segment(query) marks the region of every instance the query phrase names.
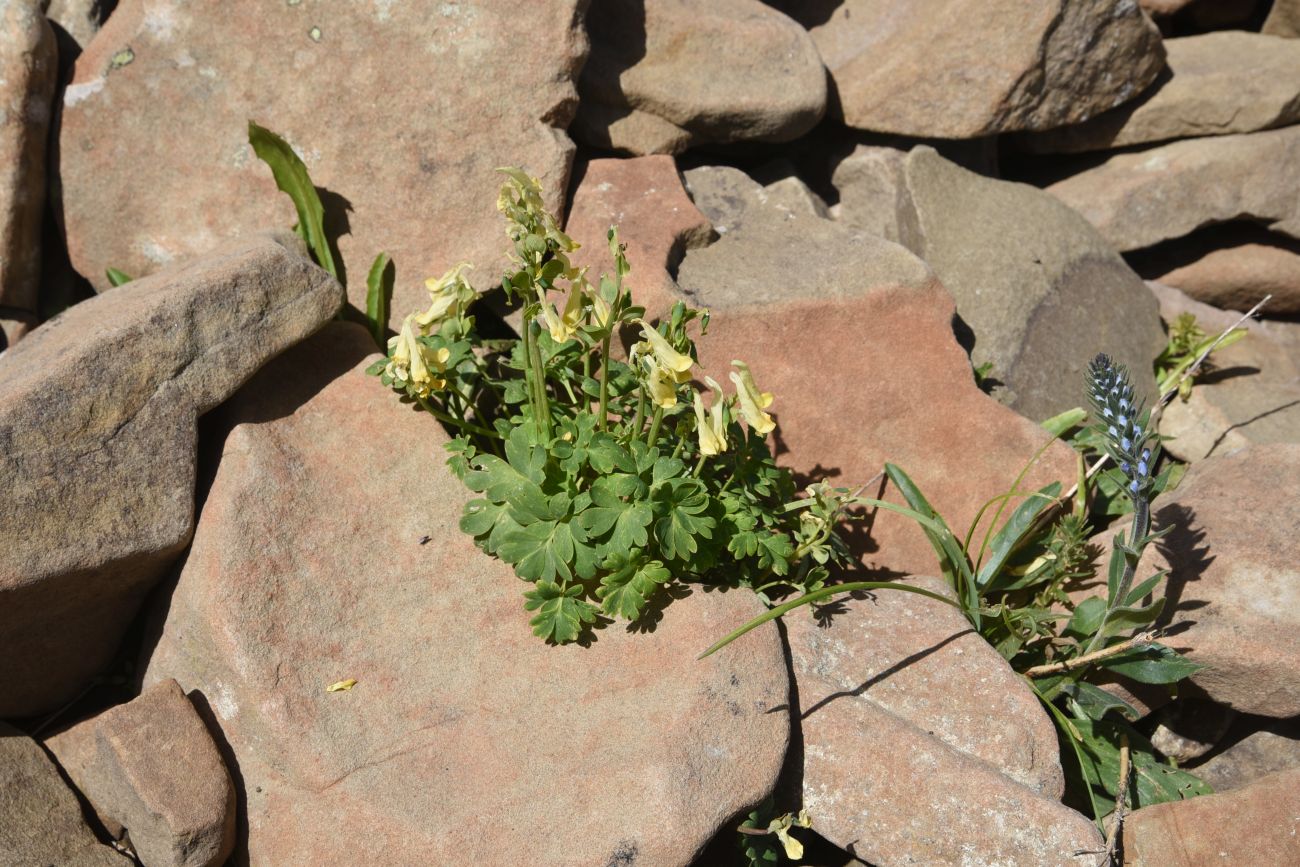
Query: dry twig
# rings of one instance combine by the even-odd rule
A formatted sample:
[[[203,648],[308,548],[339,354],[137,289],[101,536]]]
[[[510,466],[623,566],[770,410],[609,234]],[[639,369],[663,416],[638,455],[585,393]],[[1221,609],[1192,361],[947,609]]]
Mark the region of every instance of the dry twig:
[[[1155,632],[1147,631],[1139,634],[1125,641],[1072,659],[1031,667],[1023,672],[1027,677],[1035,678],[1066,672],[1085,666],[1094,662],[1120,654],[1134,648],[1153,643],[1156,638]]]

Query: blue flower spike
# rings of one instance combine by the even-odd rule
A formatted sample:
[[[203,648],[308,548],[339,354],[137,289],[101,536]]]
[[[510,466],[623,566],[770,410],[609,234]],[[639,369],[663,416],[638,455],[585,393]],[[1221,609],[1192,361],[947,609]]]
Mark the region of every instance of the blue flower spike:
[[[1148,498],[1154,482],[1149,470],[1155,465],[1158,445],[1147,431],[1149,415],[1144,409],[1144,400],[1136,399],[1127,369],[1104,354],[1099,354],[1089,365],[1087,373],[1088,393],[1098,419],[1107,419],[1097,428],[1103,437],[1106,450],[1126,477],[1128,493],[1135,498]]]

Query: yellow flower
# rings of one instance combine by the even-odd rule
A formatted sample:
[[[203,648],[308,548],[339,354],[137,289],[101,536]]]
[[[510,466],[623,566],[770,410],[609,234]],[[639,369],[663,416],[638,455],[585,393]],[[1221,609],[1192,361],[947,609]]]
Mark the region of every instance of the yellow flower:
[[[647,384],[652,402],[662,408],[667,409],[676,406],[677,402],[676,389],[677,383],[673,372],[666,369],[652,359],[647,377]]]
[[[541,304],[541,311],[551,337],[557,343],[563,343],[571,338],[581,323],[584,295],[579,286],[571,286],[563,314],[558,313],[554,305],[545,299],[544,289],[538,289],[539,300]]]
[[[585,277],[585,268],[579,284],[590,303],[594,322],[602,328],[608,326],[612,313],[610,305],[601,294],[599,288],[591,284]]]
[[[389,341],[389,359],[385,372],[400,386],[408,388],[418,396],[427,397],[432,391],[444,388],[447,382],[442,375],[445,371],[445,366],[450,357],[450,352],[446,347],[432,351],[417,337],[413,325],[417,317],[412,313],[404,319],[402,328],[398,335]]]
[[[713,456],[726,451],[728,446],[726,435],[725,402],[721,389],[715,381],[706,376],[706,382],[715,392],[714,402],[706,418],[701,395],[698,391],[694,393],[693,401],[697,424],[700,453],[706,456]]]
[[[473,299],[474,291],[462,273],[473,266],[467,263],[461,263],[449,270],[440,279],[429,278],[424,283],[431,296],[431,305],[428,310],[417,316],[415,320],[423,333],[428,333],[431,328],[448,318],[459,315],[466,301]]]
[[[641,319],[632,320],[641,325],[643,335],[650,346],[658,365],[664,368],[673,375],[676,382],[684,382],[690,379],[689,371],[693,364],[693,360],[688,356],[678,352],[658,331]]]
[[[739,361],[732,361],[733,366],[740,372],[732,372],[729,377],[736,386],[742,416],[753,430],[762,435],[766,435],[776,428],[775,422],[764,410],[773,403],[773,394],[759,391],[747,365]]]
[[[804,848],[801,842],[789,834],[789,826],[775,828],[775,833],[782,845],[788,858],[792,861],[799,861],[803,856],[804,852]]]

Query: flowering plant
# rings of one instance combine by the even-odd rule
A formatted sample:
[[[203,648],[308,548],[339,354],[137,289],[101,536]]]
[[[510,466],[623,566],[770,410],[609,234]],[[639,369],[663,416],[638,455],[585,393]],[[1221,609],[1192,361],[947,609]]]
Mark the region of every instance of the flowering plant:
[[[744,361],[731,362],[731,394],[707,375],[699,383],[694,335],[706,332],[709,314],[678,302],[656,326],[632,300],[626,278],[631,270],[614,228],[607,235],[616,271],[594,281],[568,257],[577,247],[544,206],[539,181],[516,169],[503,169],[507,179],[497,200],[514,250],[501,286],[522,315],[519,337],[492,341],[479,334],[472,311],[476,296],[461,264],[428,284],[431,306],[406,316],[386,355],[369,372],[452,429],[449,466],[476,496],[466,506],[459,526],[485,551],[509,563],[531,586],[524,595],[535,634],[558,643],[573,641],[604,618],[640,619],[672,595],[669,586],[691,583],[749,586],[768,602],[775,595],[821,589],[830,565],[850,556],[835,531],[848,500],[847,492],[818,483],[797,499],[791,472],[776,465],[766,440],[777,424],[769,413],[776,399],[762,390]],[[614,352],[614,340],[631,343],[624,354]]]

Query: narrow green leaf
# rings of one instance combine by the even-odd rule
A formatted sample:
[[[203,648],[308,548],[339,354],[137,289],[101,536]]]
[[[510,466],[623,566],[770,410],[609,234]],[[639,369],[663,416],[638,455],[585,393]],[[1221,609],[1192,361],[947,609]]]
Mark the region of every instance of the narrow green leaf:
[[[273,132],[251,121],[248,126],[249,142],[257,156],[270,167],[278,188],[289,195],[295,206],[298,216],[297,232],[307,243],[318,264],[337,279],[338,274],[331,250],[324,231],[324,211],[318,193],[309,176],[306,166],[285,140]]]
[[[990,587],[1011,554],[1021,546],[1025,535],[1043,509],[1055,501],[1063,486],[1058,482],[1053,482],[1029,497],[1014,510],[1011,516],[993,538],[989,551],[989,557],[980,570],[976,580],[977,585],[984,590]]]
[[[110,267],[106,269],[106,276],[111,286],[116,287],[120,286],[132,281],[133,278],[121,271],[115,268]]]
[[[385,252],[381,252],[373,262],[367,278],[366,316],[370,330],[376,342],[382,349],[386,347],[385,335],[389,313],[389,305],[393,290],[394,272],[391,266],[391,257]]]
[[[1077,427],[1086,419],[1088,414],[1085,409],[1076,407],[1045,420],[1040,423],[1041,427],[1051,434],[1054,438],[1058,438],[1071,429]]]

